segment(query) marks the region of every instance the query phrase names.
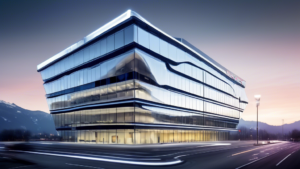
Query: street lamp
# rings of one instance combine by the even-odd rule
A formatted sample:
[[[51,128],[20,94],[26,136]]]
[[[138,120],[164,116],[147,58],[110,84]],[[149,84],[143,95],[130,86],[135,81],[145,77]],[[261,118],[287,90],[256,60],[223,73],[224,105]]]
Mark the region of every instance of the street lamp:
[[[282,119],[282,140],[284,140],[284,132],[283,131],[284,119]]]
[[[257,110],[257,146],[258,144],[258,109],[260,102],[261,95],[255,95],[254,98],[255,96]]]

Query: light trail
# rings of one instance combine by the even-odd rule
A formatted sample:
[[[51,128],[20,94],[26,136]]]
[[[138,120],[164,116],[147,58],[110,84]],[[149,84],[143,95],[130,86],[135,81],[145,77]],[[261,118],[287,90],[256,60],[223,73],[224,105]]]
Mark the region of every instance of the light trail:
[[[132,161],[120,160],[105,158],[94,157],[90,157],[75,155],[58,154],[50,153],[39,152],[27,151],[22,151],[12,150],[10,151],[16,152],[20,152],[34,154],[45,155],[54,156],[63,157],[74,158],[86,160],[102,161],[107,162],[112,162],[125,164],[140,165],[157,166],[162,166],[173,165],[181,163],[182,161],[177,159],[173,161],[163,162],[150,162],[136,161]]]
[[[102,168],[96,167],[83,165],[76,164],[66,163],[66,165],[76,166],[89,168],[104,169]]]
[[[233,154],[231,155],[233,156],[245,153],[256,150],[261,148],[262,147],[254,149],[253,149],[245,151],[239,153]]]

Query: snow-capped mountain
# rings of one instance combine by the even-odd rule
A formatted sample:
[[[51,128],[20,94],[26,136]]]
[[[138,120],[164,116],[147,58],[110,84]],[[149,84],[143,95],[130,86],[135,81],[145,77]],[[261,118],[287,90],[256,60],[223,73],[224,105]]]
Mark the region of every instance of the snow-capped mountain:
[[[18,106],[13,103],[10,103],[0,100],[0,131],[1,131],[5,129],[25,129],[30,131],[33,133],[40,133],[45,132],[51,134],[55,134],[57,133],[55,129],[53,120],[50,114],[40,111],[32,111],[24,109]]]

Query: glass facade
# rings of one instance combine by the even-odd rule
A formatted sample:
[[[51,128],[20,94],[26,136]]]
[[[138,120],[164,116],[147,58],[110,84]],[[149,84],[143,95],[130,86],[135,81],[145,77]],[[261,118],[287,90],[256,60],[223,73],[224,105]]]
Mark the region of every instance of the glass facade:
[[[69,131],[58,131],[62,137],[64,141],[69,142],[87,143],[100,144],[147,144],[168,143],[193,142],[208,141],[213,141],[228,140],[228,132],[220,131],[193,130],[164,130],[142,129],[112,129],[108,130],[91,130]]]
[[[111,35],[102,38],[92,44],[90,44],[84,48],[66,57],[60,61],[47,68],[42,71],[41,70],[41,74],[44,81],[45,80],[60,74],[68,70],[78,66],[86,63],[96,58],[102,57],[112,51],[130,43],[133,42],[133,37],[134,25],[131,25]]]
[[[212,116],[201,113],[190,111],[186,111],[163,108],[153,106],[137,105],[123,107],[101,108],[75,111],[64,113],[52,114],[56,128],[68,128],[72,127],[95,126],[102,126],[114,124],[119,125],[124,125],[124,123],[130,123],[125,125],[129,125],[133,125],[131,123],[155,124],[172,125],[183,125],[187,127],[196,126],[196,127],[211,126],[230,128],[236,128],[236,120],[231,120],[221,117]]]
[[[165,37],[157,36],[142,28],[137,22],[126,26],[119,25],[119,29],[113,30],[83,46],[77,50],[71,52],[60,60],[40,70],[43,79],[48,105],[54,119],[55,125],[65,141],[106,144],[141,144],[219,140],[227,140],[229,130],[234,130],[243,111],[248,103],[244,88],[222,73],[180,46],[176,45]]]

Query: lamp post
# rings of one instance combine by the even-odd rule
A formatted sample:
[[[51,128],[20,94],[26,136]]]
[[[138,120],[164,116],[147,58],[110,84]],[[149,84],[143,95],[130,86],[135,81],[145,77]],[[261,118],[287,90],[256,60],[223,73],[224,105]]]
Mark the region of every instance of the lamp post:
[[[282,138],[284,141],[284,132],[283,131],[284,119],[282,119]]]
[[[260,99],[261,97],[262,96],[258,95],[253,96],[255,97],[257,110],[257,146],[258,144],[258,108],[260,103]]]

